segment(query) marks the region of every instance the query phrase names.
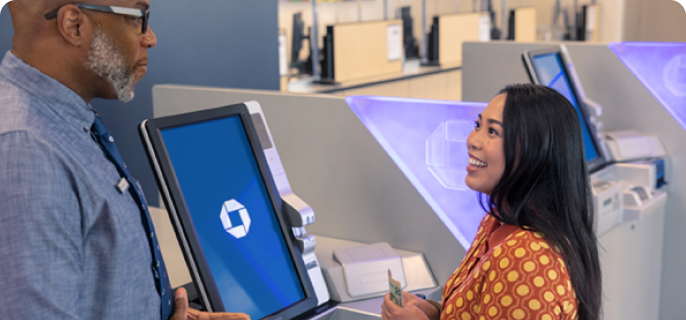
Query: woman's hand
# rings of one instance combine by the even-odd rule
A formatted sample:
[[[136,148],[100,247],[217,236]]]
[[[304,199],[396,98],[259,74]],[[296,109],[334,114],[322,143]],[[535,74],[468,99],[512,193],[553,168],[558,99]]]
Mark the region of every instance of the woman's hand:
[[[383,320],[429,320],[429,317],[416,305],[421,304],[417,300],[422,300],[412,294],[403,291],[404,306],[402,308],[394,303],[390,298],[390,293],[387,293],[382,304],[382,311],[381,315]],[[426,303],[435,310],[437,309],[428,303],[429,302],[424,301]]]
[[[432,304],[423,299],[422,299],[411,293],[403,291],[403,297],[405,305],[410,306],[415,306],[421,310],[430,320],[439,320],[440,316],[440,311]]]

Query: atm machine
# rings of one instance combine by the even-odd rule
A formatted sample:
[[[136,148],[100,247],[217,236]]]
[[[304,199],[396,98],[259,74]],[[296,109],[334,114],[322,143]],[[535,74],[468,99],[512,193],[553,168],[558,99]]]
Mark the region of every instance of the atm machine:
[[[644,213],[640,212],[648,207],[664,206],[668,194],[659,188],[666,184],[664,173],[666,153],[658,137],[647,137],[634,130],[616,131],[602,134],[603,123],[600,119],[602,115],[602,107],[585,95],[582,85],[576,73],[572,59],[566,46],[562,44],[541,49],[527,51],[522,54],[522,59],[528,75],[533,83],[549,86],[568,98],[577,111],[584,135],[585,154],[591,176],[591,181],[594,200],[596,234],[600,236],[623,222],[637,219]]]

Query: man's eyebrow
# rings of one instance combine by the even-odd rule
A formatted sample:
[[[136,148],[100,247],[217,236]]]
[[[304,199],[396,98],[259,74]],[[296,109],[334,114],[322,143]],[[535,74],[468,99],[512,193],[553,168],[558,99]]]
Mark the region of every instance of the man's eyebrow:
[[[142,8],[144,10],[148,10],[150,6],[149,5],[149,4],[145,2],[140,1],[138,2],[137,2],[135,6],[138,7]]]

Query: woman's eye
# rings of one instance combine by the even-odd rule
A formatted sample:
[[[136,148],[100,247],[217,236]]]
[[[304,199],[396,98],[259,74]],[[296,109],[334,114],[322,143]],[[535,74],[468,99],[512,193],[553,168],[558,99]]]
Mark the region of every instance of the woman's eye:
[[[490,128],[489,131],[490,134],[493,134],[498,135],[498,133],[494,128]]]
[[[475,128],[479,128],[480,126],[480,125],[479,121],[475,121]]]

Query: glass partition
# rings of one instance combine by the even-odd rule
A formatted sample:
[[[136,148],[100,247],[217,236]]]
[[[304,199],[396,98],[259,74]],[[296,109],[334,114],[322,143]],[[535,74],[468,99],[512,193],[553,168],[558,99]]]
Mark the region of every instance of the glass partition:
[[[364,96],[351,96],[346,98],[347,103],[388,154],[465,249],[468,249],[476,233],[480,221],[485,213],[478,203],[477,193],[467,188],[464,182],[468,160],[466,141],[478,116],[486,108],[486,103],[477,103],[450,101]]]
[[[609,46],[620,59],[679,123],[686,130],[686,43],[655,43],[623,42],[621,43],[610,43]]]

